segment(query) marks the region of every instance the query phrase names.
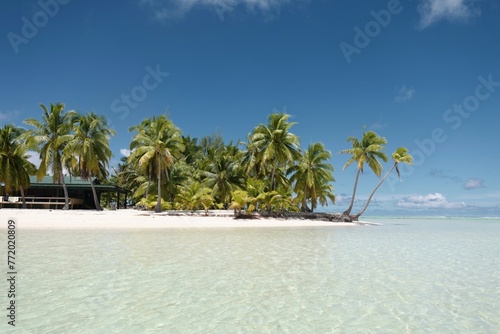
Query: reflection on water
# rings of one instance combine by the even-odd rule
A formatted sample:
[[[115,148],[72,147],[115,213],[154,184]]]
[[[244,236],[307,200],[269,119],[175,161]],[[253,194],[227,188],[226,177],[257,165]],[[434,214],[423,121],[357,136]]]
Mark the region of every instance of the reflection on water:
[[[338,333],[497,333],[500,326],[500,260],[500,224],[494,221],[442,220],[379,220],[384,226],[317,228],[201,229],[141,231],[103,230],[18,231],[18,332],[36,333]]]

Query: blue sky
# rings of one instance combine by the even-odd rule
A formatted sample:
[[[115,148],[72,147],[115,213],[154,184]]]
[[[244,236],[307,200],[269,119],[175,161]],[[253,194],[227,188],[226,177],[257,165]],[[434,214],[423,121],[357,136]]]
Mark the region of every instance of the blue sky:
[[[341,169],[349,157],[337,154],[348,146],[347,136],[361,136],[364,126],[387,138],[388,156],[399,146],[406,146],[415,157],[415,166],[402,170],[402,181],[392,178],[380,188],[367,214],[420,215],[467,215],[500,216],[500,184],[498,175],[500,132],[500,4],[493,0],[336,1],[310,0],[150,0],[101,1],[87,0],[5,0],[1,6],[1,79],[0,122],[21,125],[24,118],[41,116],[40,103],[63,102],[67,109],[105,114],[118,134],[111,141],[114,165],[126,151],[131,137],[128,128],[149,116],[167,112],[184,134],[199,137],[220,132],[227,141],[244,140],[249,132],[272,112],[288,112],[298,124],[291,130],[301,137],[302,148],[315,141],[323,142],[332,153],[337,201],[329,210],[340,211],[346,208],[352,189],[356,168]],[[360,179],[355,212],[379,180],[367,169]]]

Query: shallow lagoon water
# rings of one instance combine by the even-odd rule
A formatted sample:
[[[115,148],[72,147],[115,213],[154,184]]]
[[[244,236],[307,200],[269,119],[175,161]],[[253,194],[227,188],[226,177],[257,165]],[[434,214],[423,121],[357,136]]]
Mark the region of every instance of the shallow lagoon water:
[[[379,226],[335,227],[207,229],[120,230],[18,230],[17,333],[500,333],[500,221],[493,219],[409,219],[379,218],[368,220],[383,224]],[[5,231],[0,231],[2,239],[6,240]]]

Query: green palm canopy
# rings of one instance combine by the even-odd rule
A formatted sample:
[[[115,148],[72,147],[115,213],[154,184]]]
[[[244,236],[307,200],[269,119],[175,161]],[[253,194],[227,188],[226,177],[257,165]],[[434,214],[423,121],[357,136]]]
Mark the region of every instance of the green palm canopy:
[[[297,195],[301,199],[303,211],[313,211],[317,206],[318,202],[323,205],[327,205],[327,198],[334,202],[335,198],[333,191],[333,186],[329,183],[334,181],[333,175],[334,167],[327,162],[331,157],[331,153],[325,149],[323,143],[312,143],[303,153],[297,164],[290,167],[288,172],[292,174],[290,180],[294,185],[294,190]],[[307,202],[311,202],[311,208],[308,209]]]
[[[52,173],[54,183],[61,183],[63,187],[65,199],[65,204],[63,209],[69,209],[69,198],[63,175],[63,161],[62,152],[67,142],[71,138],[70,133],[72,129],[71,119],[78,114],[74,111],[64,112],[64,104],[58,103],[56,104],[51,104],[49,110],[45,105],[41,104],[40,106],[43,112],[41,121],[31,118],[26,119],[24,123],[35,128],[28,131],[24,137],[26,139],[28,147],[35,149],[40,153],[41,162],[37,172],[37,176],[39,180],[46,176],[48,172]]]
[[[30,174],[35,174],[35,167],[32,163],[28,161],[27,147],[20,138],[23,130],[11,124],[6,124],[0,130],[0,181],[4,183],[6,193],[10,194],[14,191],[20,191],[23,203],[23,208],[26,208],[24,190],[30,186]]]
[[[73,133],[64,148],[62,153],[63,159],[71,168],[73,175],[78,175],[84,180],[90,180],[94,199],[94,203],[97,210],[102,210],[96,192],[92,178],[105,179],[108,173],[107,168],[110,160],[112,156],[112,152],[109,145],[109,138],[114,135],[114,131],[110,129],[104,116],[99,116],[92,112],[86,115],[74,115],[71,121],[73,125]]]
[[[259,172],[268,174],[270,182],[271,190],[275,190],[277,186],[276,182],[276,175],[279,168],[285,169],[300,157],[299,147],[300,141],[298,136],[290,132],[290,128],[297,123],[288,121],[290,115],[283,113],[275,113],[268,116],[268,125],[261,124],[256,127],[250,137],[251,144],[256,152],[256,159],[255,163],[259,164]]]
[[[154,116],[144,121],[138,126],[133,127],[129,130],[138,132],[133,138],[130,145],[131,153],[129,160],[131,163],[136,165],[145,172],[153,171],[156,172],[158,187],[158,200],[155,211],[161,213],[161,178],[163,174],[168,182],[169,172],[173,167],[176,160],[179,159],[184,147],[182,143],[181,132],[167,116],[162,115],[158,117]]]

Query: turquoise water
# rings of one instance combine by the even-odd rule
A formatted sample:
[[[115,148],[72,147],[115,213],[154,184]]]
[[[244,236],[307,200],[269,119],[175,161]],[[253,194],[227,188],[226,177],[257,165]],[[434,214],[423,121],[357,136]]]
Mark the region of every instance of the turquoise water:
[[[499,220],[439,219],[370,219],[385,225],[380,226],[296,228],[183,229],[143,231],[102,230],[98,231],[80,230],[18,230],[17,326],[16,333],[500,333],[500,224]],[[0,330],[9,329],[4,314]],[[2,305],[6,305],[6,295],[2,293]],[[1,230],[2,240],[6,240],[6,232]]]

